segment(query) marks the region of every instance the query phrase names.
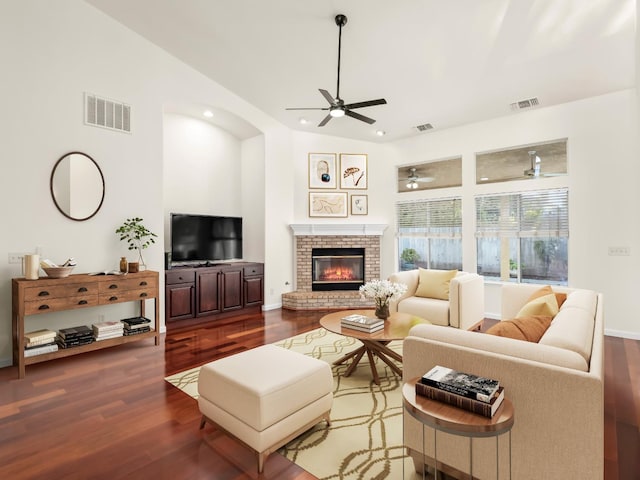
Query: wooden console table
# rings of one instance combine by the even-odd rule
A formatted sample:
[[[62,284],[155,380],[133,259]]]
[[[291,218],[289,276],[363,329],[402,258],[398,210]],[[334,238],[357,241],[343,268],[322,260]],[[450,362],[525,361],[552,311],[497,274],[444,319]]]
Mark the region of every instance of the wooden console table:
[[[78,274],[63,278],[43,278],[36,280],[27,280],[23,278],[12,278],[12,322],[13,344],[13,364],[18,366],[19,378],[25,377],[25,366],[64,357],[101,349],[154,337],[156,346],[160,344],[159,314],[158,305],[159,290],[158,285],[159,273],[154,271],[144,271],[125,275],[98,275]],[[25,316],[135,301],[140,303],[140,316],[145,316],[145,301],[154,299],[154,330],[145,333],[102,340],[85,345],[29,357],[24,356]]]
[[[412,416],[423,424],[423,437],[424,435],[424,425],[434,428],[434,464],[436,480],[440,469],[437,459],[437,431],[442,431],[450,434],[469,438],[469,477],[473,480],[473,438],[484,437],[496,437],[496,479],[499,475],[498,437],[505,433],[509,433],[509,478],[511,478],[511,430],[514,424],[514,406],[506,397],[492,418],[488,418],[445,403],[430,399],[416,394],[415,385],[419,378],[415,378],[403,384],[402,391],[404,409]]]

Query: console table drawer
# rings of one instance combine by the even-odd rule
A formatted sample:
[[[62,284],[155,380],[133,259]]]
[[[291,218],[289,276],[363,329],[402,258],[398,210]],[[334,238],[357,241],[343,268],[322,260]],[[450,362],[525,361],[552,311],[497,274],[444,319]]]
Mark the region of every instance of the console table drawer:
[[[66,297],[52,298],[43,298],[38,300],[30,301],[24,303],[25,315],[31,315],[41,313],[47,313],[57,311],[61,311],[78,308],[94,306],[98,306],[98,295],[95,294],[91,295],[82,295]]]
[[[107,304],[132,301],[135,300],[143,300],[155,298],[157,289],[158,288],[155,287],[151,288],[138,289],[126,290],[117,290],[99,293],[99,304],[103,305]]]
[[[76,284],[56,285],[51,286],[29,287],[24,290],[25,301],[39,301],[44,299],[48,299],[78,295],[94,295],[98,293],[97,284],[83,283]]]
[[[99,291],[101,295],[116,292],[120,293],[125,291],[145,289],[148,290],[152,290],[156,289],[158,284],[157,280],[157,276],[148,276],[141,278],[120,278],[102,281],[100,282]]]

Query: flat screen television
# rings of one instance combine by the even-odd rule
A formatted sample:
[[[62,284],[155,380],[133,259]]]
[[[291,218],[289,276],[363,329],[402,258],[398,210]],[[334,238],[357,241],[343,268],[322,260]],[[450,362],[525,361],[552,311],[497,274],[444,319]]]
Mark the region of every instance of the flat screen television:
[[[205,215],[183,214],[172,213],[170,222],[171,234],[171,262],[203,262],[237,260],[242,260],[242,218]]]

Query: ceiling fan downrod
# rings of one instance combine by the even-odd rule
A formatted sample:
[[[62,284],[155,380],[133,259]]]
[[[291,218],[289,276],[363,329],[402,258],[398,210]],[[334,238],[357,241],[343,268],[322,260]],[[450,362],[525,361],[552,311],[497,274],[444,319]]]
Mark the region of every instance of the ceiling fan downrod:
[[[335,22],[339,29],[338,55],[337,77],[336,100],[340,100],[340,78],[341,56],[341,42],[342,28],[347,22],[347,17],[342,14],[338,14],[335,18]]]

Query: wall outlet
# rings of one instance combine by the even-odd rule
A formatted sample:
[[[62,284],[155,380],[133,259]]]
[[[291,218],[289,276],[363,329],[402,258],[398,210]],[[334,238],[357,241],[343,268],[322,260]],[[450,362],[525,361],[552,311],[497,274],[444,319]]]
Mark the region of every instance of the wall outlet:
[[[11,264],[22,264],[23,262],[24,257],[25,253],[9,253],[8,256],[8,263]]]
[[[630,256],[630,247],[615,246],[611,246],[609,247],[608,248],[608,255],[611,256]]]

